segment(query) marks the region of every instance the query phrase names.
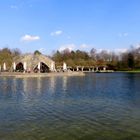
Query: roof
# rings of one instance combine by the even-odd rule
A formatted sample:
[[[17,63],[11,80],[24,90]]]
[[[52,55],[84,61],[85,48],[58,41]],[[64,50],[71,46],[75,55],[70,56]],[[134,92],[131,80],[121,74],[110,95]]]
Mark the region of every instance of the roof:
[[[17,66],[18,63],[22,63],[22,65],[25,61],[27,65],[27,67],[29,67],[33,69],[37,66],[39,62],[43,62],[45,64],[51,69],[52,62],[54,65],[55,62],[53,60],[46,56],[41,54],[24,54],[26,55],[22,55],[18,57],[15,57],[14,60]]]

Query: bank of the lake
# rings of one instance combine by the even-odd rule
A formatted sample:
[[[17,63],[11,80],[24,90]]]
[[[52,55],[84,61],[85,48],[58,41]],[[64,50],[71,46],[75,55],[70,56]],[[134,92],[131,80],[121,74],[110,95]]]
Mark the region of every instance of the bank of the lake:
[[[26,73],[12,72],[1,72],[0,75],[0,77],[11,77],[20,78],[24,78],[39,77],[45,77],[60,76],[85,76],[85,73],[81,72],[57,72],[43,73]]]
[[[124,71],[115,71],[118,72],[124,73],[122,72],[127,73],[140,73],[140,70],[126,70]]]

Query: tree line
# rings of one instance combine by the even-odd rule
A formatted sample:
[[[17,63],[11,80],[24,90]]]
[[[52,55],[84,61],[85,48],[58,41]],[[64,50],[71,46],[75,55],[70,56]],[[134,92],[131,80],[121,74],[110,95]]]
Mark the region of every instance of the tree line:
[[[124,70],[133,70],[140,69],[140,47],[138,48],[130,47],[130,49],[129,49],[125,52],[115,53],[117,52],[109,52],[106,50],[98,51],[94,48],[91,49],[90,52],[82,51],[81,50],[71,51],[68,49],[66,49],[60,52],[61,51],[57,51],[53,54],[52,58],[56,63],[57,66],[62,65],[63,62],[66,62],[68,66],[74,67],[79,66],[107,66],[108,69],[116,70],[120,71],[119,70],[123,71]]]
[[[58,51],[54,52],[52,56],[50,56],[55,62],[56,63],[56,67],[58,66],[62,66],[63,62],[65,62],[68,66],[72,67],[81,66],[106,66],[109,68],[107,69],[118,70],[133,70],[140,69],[140,47],[138,48],[130,47],[128,50],[128,51],[121,53],[112,52],[108,52],[107,50],[98,51],[94,48],[93,48],[88,52],[79,50],[71,51],[68,49],[66,49],[62,51]],[[10,69],[14,60],[14,58],[19,56],[22,54],[20,50],[19,49],[15,49],[3,48],[4,49],[0,49],[0,65],[2,66],[5,61],[7,68],[7,69],[11,70]],[[42,53],[37,50],[33,53],[39,55]]]
[[[21,51],[20,50],[16,48],[17,49],[10,49],[6,47],[2,49],[0,49],[0,66],[2,67],[5,62],[6,64],[6,66],[9,71],[11,67],[13,62],[14,58],[21,55]]]

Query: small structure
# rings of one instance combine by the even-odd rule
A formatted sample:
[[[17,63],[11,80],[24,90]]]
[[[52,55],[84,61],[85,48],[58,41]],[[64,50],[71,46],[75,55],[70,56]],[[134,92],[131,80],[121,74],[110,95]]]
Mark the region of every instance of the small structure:
[[[65,62],[63,62],[63,71],[67,71],[67,66]]]
[[[18,57],[14,58],[13,69],[13,71],[20,72],[40,72],[42,73],[55,71],[55,62],[46,56],[41,54],[27,54],[23,55],[17,58]]]
[[[4,62],[3,66],[3,70],[6,71],[6,63]]]
[[[13,69],[15,72],[16,69],[16,65],[14,61],[13,63]]]

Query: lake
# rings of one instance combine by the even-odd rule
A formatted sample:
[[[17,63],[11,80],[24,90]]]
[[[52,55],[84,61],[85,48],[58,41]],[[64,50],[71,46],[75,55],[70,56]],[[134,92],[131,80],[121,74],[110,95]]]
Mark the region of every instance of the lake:
[[[64,77],[28,78],[0,78],[0,140],[95,140],[140,140],[140,74],[128,73],[89,73],[85,76],[77,77]]]

